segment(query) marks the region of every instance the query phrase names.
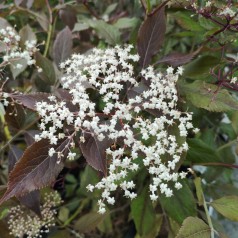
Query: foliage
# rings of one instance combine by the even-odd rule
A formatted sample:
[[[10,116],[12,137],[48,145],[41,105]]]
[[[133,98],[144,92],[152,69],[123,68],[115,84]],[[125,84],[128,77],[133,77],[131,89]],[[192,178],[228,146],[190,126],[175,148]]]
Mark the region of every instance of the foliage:
[[[237,1],[151,0],[92,1],[82,0],[73,1],[43,0],[5,0],[0,3],[0,152],[1,157],[0,178],[0,231],[1,237],[37,237],[40,232],[45,237],[178,237],[236,237],[238,214],[237,137],[238,129],[238,83],[237,56],[238,10]]]

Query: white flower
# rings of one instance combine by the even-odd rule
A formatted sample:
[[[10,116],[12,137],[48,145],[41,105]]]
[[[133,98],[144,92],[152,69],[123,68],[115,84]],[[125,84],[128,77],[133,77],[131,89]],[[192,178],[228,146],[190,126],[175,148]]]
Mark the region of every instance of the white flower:
[[[159,192],[168,197],[173,196],[173,188],[178,189],[182,186],[176,180],[186,177],[186,173],[173,172],[183,152],[189,148],[186,142],[182,145],[178,142],[179,138],[166,128],[176,125],[181,137],[186,137],[190,129],[195,130],[191,122],[193,114],[180,112],[176,107],[178,99],[176,85],[178,78],[183,72],[183,67],[178,67],[175,73],[173,68],[169,67],[165,73],[155,71],[151,66],[141,71],[140,75],[150,82],[149,86],[138,83],[133,66],[138,60],[139,56],[130,54],[131,46],[123,47],[117,46],[113,48],[104,50],[98,49],[93,49],[93,53],[85,55],[76,54],[59,66],[66,72],[61,80],[62,87],[69,92],[72,98],[72,102],[77,109],[75,112],[71,112],[66,103],[59,100],[53,96],[49,97],[50,103],[44,102],[38,102],[36,107],[41,119],[40,127],[42,131],[37,139],[45,138],[50,140],[50,144],[57,144],[59,139],[67,137],[71,140],[66,149],[74,148],[73,137],[78,134],[80,143],[87,143],[89,134],[96,138],[99,143],[110,139],[113,144],[104,149],[108,162],[107,175],[94,185],[88,185],[87,189],[92,192],[96,189],[101,191],[101,198],[98,202],[100,213],[104,213],[106,209],[106,203],[112,205],[116,202],[113,193],[116,189],[123,189],[125,197],[133,199],[138,195],[133,191],[136,186],[133,180],[129,179],[130,175],[144,166],[152,178],[150,186],[150,197],[154,202],[158,197]],[[104,103],[103,111],[98,113],[95,102],[92,101],[86,89],[87,85],[99,94]],[[138,96],[125,98],[122,94],[129,89],[134,89]],[[148,110],[159,111],[158,115],[147,117],[140,112]],[[62,129],[66,123],[72,132],[63,134]],[[67,158],[74,159],[76,154],[70,151]],[[167,162],[161,159],[166,156]],[[53,150],[48,153],[53,154]],[[142,159],[142,163],[137,162]],[[170,189],[168,183],[172,185]]]
[[[76,156],[76,153],[69,152],[67,158],[70,160],[74,160]]]
[[[55,153],[55,152],[54,148],[50,148],[49,152],[48,153],[51,158]]]
[[[233,77],[230,82],[231,83],[235,84],[237,81],[237,77]]]

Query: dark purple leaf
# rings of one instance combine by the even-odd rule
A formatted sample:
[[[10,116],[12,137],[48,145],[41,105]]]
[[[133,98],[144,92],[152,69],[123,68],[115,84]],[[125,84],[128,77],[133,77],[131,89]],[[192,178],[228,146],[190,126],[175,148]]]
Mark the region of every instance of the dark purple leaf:
[[[64,24],[70,28],[71,30],[73,29],[76,22],[77,22],[77,18],[75,10],[72,7],[68,6],[65,8],[60,10],[59,15]]]
[[[27,146],[31,146],[35,141],[34,137],[36,137],[34,136],[40,133],[40,131],[38,130],[29,130],[25,132],[24,135]]]
[[[75,112],[78,111],[78,106],[74,105],[72,102],[72,96],[69,92],[68,90],[64,90],[64,89],[59,88],[55,90],[55,93],[56,97],[63,101],[67,102],[66,103],[67,109],[68,107],[71,112]]]
[[[25,107],[27,108],[35,111],[36,109],[36,103],[39,102],[44,101],[48,103],[50,103],[50,100],[47,98],[51,95],[50,94],[44,93],[35,93],[31,94],[11,94],[10,97],[19,102]]]
[[[142,24],[139,31],[137,44],[139,56],[140,56],[140,60],[139,62],[140,64],[143,68],[147,66],[151,61],[152,56],[156,54],[160,49],[163,43],[166,29],[166,23],[165,10],[163,6],[151,15],[148,15],[144,22]]]
[[[40,191],[38,190],[34,190],[22,196],[17,196],[17,197],[21,204],[25,206],[33,211],[40,217],[41,217],[40,202]]]
[[[72,95],[68,92],[70,91],[60,88],[59,88],[55,90],[55,95],[59,98],[64,101],[72,101]]]
[[[128,94],[128,98],[135,98],[135,97],[140,95],[145,91],[149,90],[149,87],[145,84],[141,82],[138,86],[134,87],[129,90],[128,91],[127,96]]]
[[[63,30],[58,33],[54,42],[53,49],[53,57],[55,62],[58,67],[60,63],[64,61],[70,57],[73,45],[71,29],[70,31],[69,27],[65,27]]]
[[[193,52],[188,54],[184,54],[175,52],[161,58],[156,64],[164,63],[172,66],[175,67],[189,63],[199,52],[201,48],[199,48],[199,49]]]
[[[27,207],[33,211],[39,216],[41,216],[40,203],[40,193],[37,189],[36,191],[33,191],[21,197],[17,196],[17,197],[21,204],[22,204]],[[10,148],[8,158],[9,167],[8,165],[9,171],[8,169],[9,173],[12,171],[17,161],[22,157],[23,153],[23,151],[16,146],[15,145],[11,145]]]
[[[22,157],[16,164],[10,174],[9,177],[8,187],[7,190],[1,199],[0,204],[14,196],[22,196],[32,191],[37,190],[41,188],[51,184],[55,179],[63,168],[64,166],[64,161],[68,153],[68,149],[65,149],[68,144],[70,140],[67,138],[54,146],[50,145],[48,140],[44,139],[38,142],[36,142],[26,149]],[[60,161],[59,160],[56,152],[52,157],[48,155],[49,148],[53,147],[57,153],[63,151],[63,156]]]
[[[98,141],[95,137],[88,133],[84,135],[85,139],[85,141],[84,143],[80,142],[80,145],[81,151],[87,162],[87,163],[95,169],[100,171],[103,172],[104,175],[106,175],[106,169],[107,165],[106,160],[106,150],[112,143],[112,141],[106,138],[102,141]]]
[[[18,160],[22,157],[23,153],[23,151],[21,149],[14,145],[11,145],[9,149],[8,160],[8,169],[9,173],[11,172],[14,167],[14,166]]]
[[[9,105],[6,110],[5,119],[8,125],[10,131],[12,135],[13,134],[17,133],[20,129],[24,127],[26,117],[25,119],[25,117],[26,115],[22,106],[17,104],[13,106],[11,105]]]

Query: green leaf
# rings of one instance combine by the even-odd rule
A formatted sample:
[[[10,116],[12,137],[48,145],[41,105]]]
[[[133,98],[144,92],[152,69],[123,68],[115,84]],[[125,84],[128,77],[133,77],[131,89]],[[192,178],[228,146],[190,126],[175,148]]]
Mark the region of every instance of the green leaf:
[[[132,200],[131,205],[131,215],[135,224],[137,232],[141,236],[145,236],[150,233],[154,226],[155,226],[156,218],[155,211],[152,205],[152,203],[149,197],[149,194],[146,186],[143,190],[142,192],[136,199]]]
[[[134,17],[133,18],[123,17],[125,18],[121,18],[113,25],[116,27],[120,29],[132,28],[136,27],[137,23],[138,25],[139,19]]]
[[[222,112],[232,110],[237,110],[238,108],[238,101],[225,89],[218,89],[218,86],[197,80],[192,83],[187,83],[183,82],[179,83],[180,92],[185,95],[187,101],[191,102],[196,107],[205,109],[209,111],[218,112]]]
[[[9,208],[3,208],[3,209],[0,213],[0,220],[1,220],[8,216],[9,212]]]
[[[210,203],[210,205],[214,208],[221,214],[227,218],[233,221],[238,221],[238,196],[226,196],[219,199],[215,200]]]
[[[160,231],[163,221],[163,214],[156,214],[156,218],[155,225],[151,230],[146,236],[145,238],[151,238],[158,237],[158,235]]]
[[[219,63],[220,59],[214,56],[206,55],[205,55],[198,58],[190,63],[185,67],[184,74],[183,74],[185,77],[196,78],[200,79],[202,75],[207,74],[209,74],[210,69]]]
[[[180,224],[179,224],[175,221],[169,217],[168,216],[169,225],[169,229],[168,238],[173,238],[177,235],[180,228]]]
[[[210,238],[211,230],[210,232],[210,227],[202,220],[196,217],[189,217],[185,219],[182,225],[176,238]]]
[[[91,212],[79,218],[79,220],[75,222],[74,229],[82,233],[88,232],[96,228],[108,215],[108,213],[102,214],[97,213],[99,212]]]
[[[191,216],[196,216],[196,203],[192,193],[189,187],[185,181],[179,181],[182,183],[183,187],[179,190],[173,189],[174,196],[168,198],[163,195],[160,196],[160,202],[164,209],[171,218],[181,224],[186,217]]]
[[[46,83],[52,85],[54,84],[56,80],[56,76],[54,67],[51,61],[42,55],[38,52],[36,52],[35,55],[36,65],[42,68],[43,72],[39,74],[44,74],[46,77]]]
[[[104,21],[100,20],[95,20],[91,25],[97,32],[100,38],[104,39],[108,44],[114,45],[119,44],[121,40],[120,39],[120,33],[118,29],[112,25],[109,24]]]
[[[58,217],[60,221],[65,222],[69,217],[69,212],[70,212],[68,208],[66,207],[61,207],[59,211]]]
[[[236,134],[238,134],[238,111],[233,111],[231,117],[231,124]]]
[[[187,30],[194,31],[204,31],[203,27],[201,27],[199,23],[194,19],[191,17],[191,13],[189,12],[178,12],[174,14],[174,16],[179,25],[183,28]]]
[[[201,178],[200,177],[196,177],[194,180],[194,182],[196,189],[196,193],[198,201],[199,206],[202,206],[204,201],[203,194],[202,186],[201,182]]]
[[[97,227],[101,232],[106,233],[112,233],[113,231],[113,225],[112,221],[111,216],[106,216],[104,220],[100,223],[99,223]]]
[[[4,106],[0,101],[0,118],[1,118],[6,114]]]
[[[188,143],[189,149],[187,153],[187,160],[188,160],[194,163],[198,163],[217,162],[221,162],[221,158],[220,158],[218,153],[208,145],[201,140],[196,138],[192,138],[194,139],[188,139],[187,141]]]
[[[95,198],[96,194],[97,192],[98,194],[98,190],[96,190],[90,194],[86,188],[89,183],[91,184],[95,184],[99,182],[99,180],[98,171],[97,171],[91,167],[92,166],[87,165],[83,172],[80,175],[80,187],[77,191],[77,195],[89,198]]]
[[[114,3],[112,4],[111,4],[108,6],[103,14],[104,15],[110,15],[116,8],[118,4],[119,3]]]
[[[72,32],[81,31],[87,30],[90,26],[89,25],[82,22],[79,22],[75,24],[73,29]]]
[[[199,16],[198,19],[201,26],[207,30],[208,30],[217,29],[215,30],[219,29],[218,25],[217,25],[209,19],[204,18],[203,16]]]

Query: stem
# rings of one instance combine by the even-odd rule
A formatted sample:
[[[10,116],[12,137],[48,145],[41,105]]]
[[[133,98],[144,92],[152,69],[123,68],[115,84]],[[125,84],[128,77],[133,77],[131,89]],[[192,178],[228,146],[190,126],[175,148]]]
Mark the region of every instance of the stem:
[[[151,5],[150,0],[146,0],[147,6],[147,13],[148,15],[151,11]]]
[[[51,23],[49,26],[49,27],[48,31],[46,44],[43,56],[46,57],[46,56],[48,52],[51,38],[52,34],[53,27]]]
[[[202,191],[203,200],[203,204],[204,208],[207,218],[208,224],[211,230],[211,238],[214,238],[215,236],[214,229],[211,218],[208,211],[207,204],[205,200],[205,198],[203,193]]]
[[[48,52],[50,43],[53,30],[53,19],[52,10],[51,8],[48,0],[46,0],[46,3],[49,14],[49,22],[50,20],[49,28],[47,34],[47,39],[45,48],[43,56],[46,57]]]
[[[11,140],[11,134],[5,120],[4,115],[1,115],[0,113],[0,120],[4,126],[4,133],[7,140]]]
[[[63,228],[67,227],[71,222],[72,221],[75,219],[82,210],[86,203],[87,205],[88,201],[87,198],[86,200],[83,200],[81,204],[71,217],[65,221],[62,227]]]
[[[200,196],[201,194],[202,200],[201,202],[204,208],[206,215],[208,224],[211,230],[211,238],[215,238],[215,233],[216,231],[214,229],[210,215],[208,209],[206,201],[204,195],[202,187],[201,180],[199,180],[199,184],[197,186],[195,180],[198,178],[196,174],[192,169],[191,171],[192,174],[195,178],[194,183],[196,188],[197,198],[198,196],[199,203],[201,206],[200,201]],[[199,192],[199,196],[198,194]]]
[[[235,139],[231,141],[226,144],[225,144],[221,146],[217,149],[219,151],[225,148],[230,146],[235,143],[237,143],[237,139]]]

